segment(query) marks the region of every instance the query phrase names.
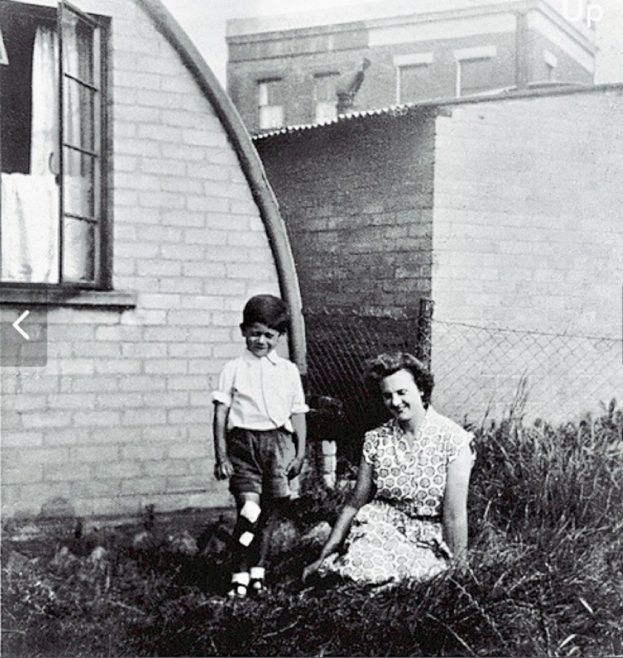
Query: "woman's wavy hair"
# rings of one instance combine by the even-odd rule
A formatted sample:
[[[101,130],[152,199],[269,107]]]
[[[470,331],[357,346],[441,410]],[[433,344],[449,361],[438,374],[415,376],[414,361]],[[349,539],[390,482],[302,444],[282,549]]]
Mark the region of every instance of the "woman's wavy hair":
[[[411,373],[416,384],[422,396],[422,401],[425,408],[429,406],[434,383],[434,377],[428,368],[419,360],[409,353],[403,352],[382,353],[367,363],[365,379],[366,386],[370,394],[378,394],[380,383],[383,379],[401,370],[405,370]]]

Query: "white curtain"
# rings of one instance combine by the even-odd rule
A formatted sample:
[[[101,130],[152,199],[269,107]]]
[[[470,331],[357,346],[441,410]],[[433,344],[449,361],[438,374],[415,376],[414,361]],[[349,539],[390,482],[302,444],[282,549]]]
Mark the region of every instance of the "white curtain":
[[[48,283],[58,283],[59,216],[58,189],[52,168],[56,167],[57,135],[57,116],[56,69],[57,65],[56,34],[53,28],[42,25],[37,28],[33,48],[31,160],[31,171],[30,175],[15,173],[2,175],[2,239],[1,278],[5,281]]]
[[[32,66],[32,128],[31,151],[31,175],[48,175],[58,171],[58,159],[57,154],[58,146],[57,129],[58,123],[57,72],[58,60],[56,31],[53,27],[41,25],[37,29],[34,42]]]

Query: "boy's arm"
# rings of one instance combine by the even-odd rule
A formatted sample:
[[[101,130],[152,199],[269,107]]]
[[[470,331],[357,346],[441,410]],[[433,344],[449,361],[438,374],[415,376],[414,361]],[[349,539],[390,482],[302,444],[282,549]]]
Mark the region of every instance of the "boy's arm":
[[[288,467],[287,472],[289,478],[295,477],[300,473],[306,454],[306,420],[305,415],[309,408],[305,401],[305,397],[300,375],[297,367],[291,363],[290,371],[292,392],[293,392],[291,412],[290,419],[293,427],[296,446],[296,455],[294,459]]]
[[[217,388],[212,394],[212,399],[214,403],[213,432],[215,459],[215,478],[220,479],[228,478],[233,474],[233,469],[227,455],[227,447],[226,436],[229,412],[232,404],[232,394],[236,369],[235,362],[229,361],[224,367],[219,376]]]
[[[305,413],[295,413],[291,415],[291,420],[294,431],[294,436],[296,447],[296,455],[294,459],[287,468],[288,477],[291,478],[295,477],[300,473],[305,458],[306,450],[306,422]]]
[[[214,410],[213,429],[215,456],[215,477],[220,480],[229,478],[233,472],[233,468],[227,456],[226,436],[227,420],[230,408],[219,402],[214,402],[215,409]]]

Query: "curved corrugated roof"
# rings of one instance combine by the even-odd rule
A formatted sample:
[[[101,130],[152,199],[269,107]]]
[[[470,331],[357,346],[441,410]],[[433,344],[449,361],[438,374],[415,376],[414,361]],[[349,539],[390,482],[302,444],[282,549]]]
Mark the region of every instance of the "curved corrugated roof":
[[[289,307],[292,319],[289,337],[291,358],[305,371],[305,343],[301,296],[292,253],[284,222],[280,214],[277,202],[258,155],[236,109],[194,44],[160,0],[138,0],[163,35],[178,53],[216,112],[236,152],[264,224],[277,269],[282,297]]]

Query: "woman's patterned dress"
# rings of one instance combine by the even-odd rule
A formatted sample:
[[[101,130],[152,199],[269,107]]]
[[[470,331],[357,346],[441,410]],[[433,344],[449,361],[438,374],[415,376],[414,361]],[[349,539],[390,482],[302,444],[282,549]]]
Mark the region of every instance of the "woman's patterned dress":
[[[470,448],[474,436],[429,407],[416,439],[410,444],[395,419],[365,434],[363,456],[372,468],[373,480],[377,488],[375,499],[360,508],[354,519],[342,553],[329,556],[321,566],[320,573],[332,572],[359,582],[380,583],[405,579],[426,580],[447,568],[450,552],[442,537],[441,513],[446,483],[447,466],[463,448]]]

